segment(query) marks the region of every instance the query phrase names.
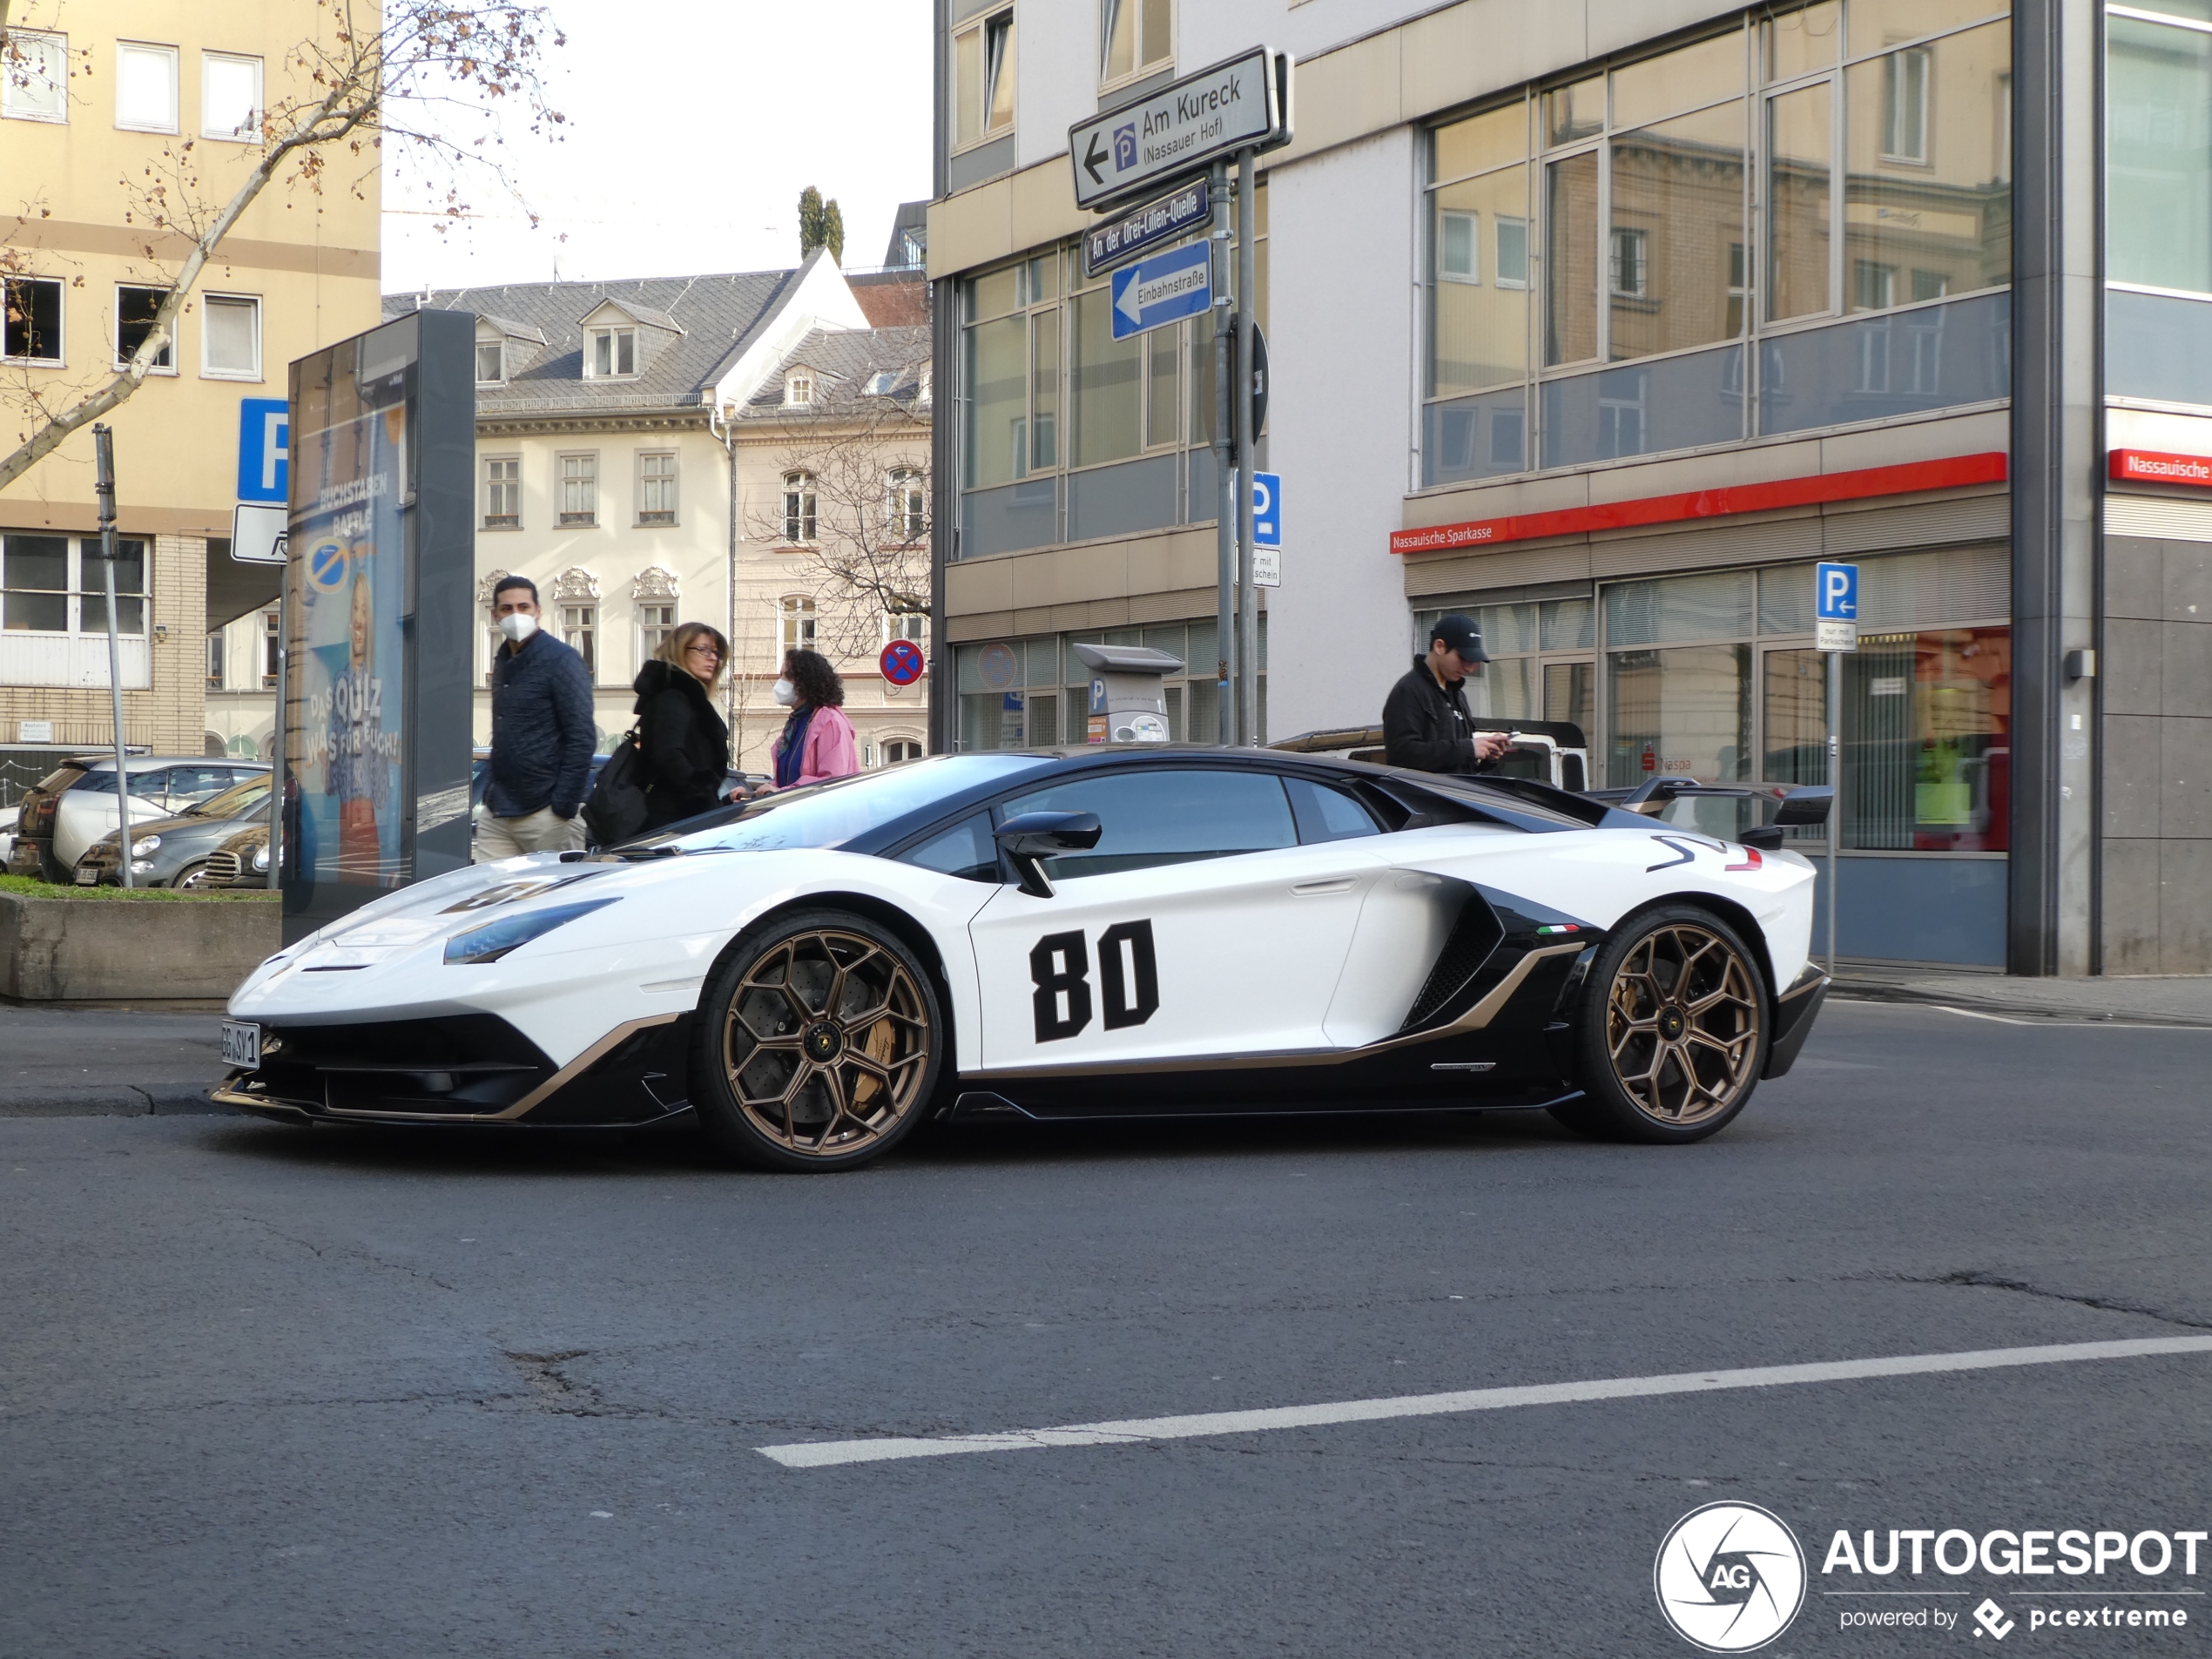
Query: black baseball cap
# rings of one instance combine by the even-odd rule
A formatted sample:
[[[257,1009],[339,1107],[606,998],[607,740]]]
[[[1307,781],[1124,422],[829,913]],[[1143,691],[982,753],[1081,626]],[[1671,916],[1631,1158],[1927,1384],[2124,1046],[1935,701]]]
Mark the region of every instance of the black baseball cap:
[[[1482,664],[1492,659],[1483,647],[1480,629],[1474,618],[1464,614],[1452,613],[1439,618],[1428,630],[1431,641],[1440,640],[1466,661]]]

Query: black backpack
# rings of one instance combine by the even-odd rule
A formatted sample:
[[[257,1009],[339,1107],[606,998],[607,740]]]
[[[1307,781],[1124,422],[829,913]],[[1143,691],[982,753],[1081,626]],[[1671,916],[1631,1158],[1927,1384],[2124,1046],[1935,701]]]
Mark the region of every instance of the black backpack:
[[[580,810],[595,843],[601,846],[612,846],[632,838],[644,827],[648,813],[645,790],[646,770],[640,746],[640,727],[635,726],[620,740],[601,767],[589,797]]]

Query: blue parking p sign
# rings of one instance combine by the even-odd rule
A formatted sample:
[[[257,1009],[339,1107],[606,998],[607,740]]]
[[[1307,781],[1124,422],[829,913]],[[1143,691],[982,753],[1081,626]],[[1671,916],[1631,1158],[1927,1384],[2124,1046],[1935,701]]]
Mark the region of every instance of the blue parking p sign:
[[[1816,573],[1816,621],[1857,621],[1858,569],[1854,563],[1819,563]]]
[[[285,503],[288,498],[288,408],[285,399],[246,399],[241,400],[237,500],[246,502]]]

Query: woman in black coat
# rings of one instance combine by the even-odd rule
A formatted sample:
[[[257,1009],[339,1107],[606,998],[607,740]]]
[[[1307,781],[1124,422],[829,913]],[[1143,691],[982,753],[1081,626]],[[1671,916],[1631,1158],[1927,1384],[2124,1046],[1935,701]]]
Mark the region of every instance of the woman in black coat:
[[[677,626],[634,680],[646,787],[647,816],[644,828],[650,831],[710,810],[733,793],[725,782],[729,728],[714,706],[713,696],[727,659],[727,641],[715,628],[701,623],[686,623]]]

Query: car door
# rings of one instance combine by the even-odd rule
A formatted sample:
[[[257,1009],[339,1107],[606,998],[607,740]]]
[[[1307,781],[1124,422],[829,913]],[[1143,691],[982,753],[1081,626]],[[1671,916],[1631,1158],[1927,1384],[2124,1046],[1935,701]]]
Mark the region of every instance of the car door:
[[[1336,839],[1301,838],[1291,788],[1271,771],[1218,765],[1177,766],[1163,761],[1114,772],[1087,773],[1006,799],[1000,818],[1036,811],[1096,812],[1103,831],[1095,849],[1046,861],[1056,894],[1048,900],[1002,887],[972,922],[981,1004],[981,1055],[985,1069],[1015,1071],[1325,1048],[1323,1023],[1365,896],[1388,864],[1372,846],[1372,822]]]

